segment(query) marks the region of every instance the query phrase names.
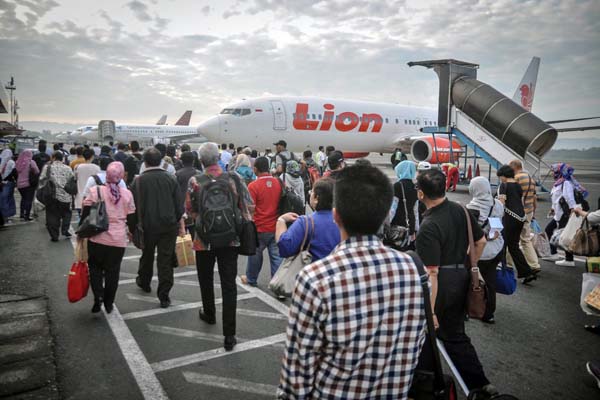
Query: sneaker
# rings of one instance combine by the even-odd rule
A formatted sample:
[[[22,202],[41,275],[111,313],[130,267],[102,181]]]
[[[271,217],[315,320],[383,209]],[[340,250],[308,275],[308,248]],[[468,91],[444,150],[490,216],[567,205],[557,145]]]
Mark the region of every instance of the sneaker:
[[[555,265],[559,266],[568,267],[574,267],[575,265],[574,261],[561,260],[555,262]]]
[[[596,361],[590,361],[586,363],[586,368],[589,374],[595,379],[599,389],[600,387],[600,362]]]
[[[557,254],[553,254],[553,255],[545,257],[542,257],[542,260],[547,261],[557,261],[561,259],[562,258],[561,256]]]
[[[224,347],[226,351],[231,351],[237,343],[236,337],[232,335],[230,336],[225,336],[224,341]]]

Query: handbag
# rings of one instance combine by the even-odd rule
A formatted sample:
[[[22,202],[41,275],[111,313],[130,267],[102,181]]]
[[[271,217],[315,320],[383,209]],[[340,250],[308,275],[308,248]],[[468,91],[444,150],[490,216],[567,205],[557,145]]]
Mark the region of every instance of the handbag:
[[[136,193],[139,200],[139,207],[137,207],[137,222],[134,231],[132,235],[132,241],[135,247],[142,250],[144,249],[144,231],[142,221],[142,216],[143,214],[142,209],[143,203],[141,195],[141,190],[140,188],[141,184],[141,180],[138,176],[135,181],[136,185]]]
[[[467,258],[465,264],[470,273],[470,279],[469,288],[467,293],[466,310],[469,317],[477,319],[483,318],[486,310],[486,288],[485,283],[480,274],[474,255],[474,241],[471,223],[468,210],[463,205],[462,207],[465,213],[468,235],[469,249]]]
[[[569,251],[576,255],[585,256],[597,256],[600,252],[600,241],[598,228],[593,226],[591,228],[588,221],[585,217],[580,227],[575,234],[569,246]]]
[[[46,171],[46,175],[41,185],[36,192],[36,199],[41,203],[47,206],[55,200],[56,194],[56,185],[54,181],[51,176],[51,164],[48,164]]]
[[[39,173],[36,174],[32,167],[30,165],[29,170],[29,175],[28,173],[29,186],[35,188],[36,188],[39,182]]]
[[[83,220],[76,231],[79,238],[87,238],[95,236],[109,229],[109,220],[105,203],[101,196],[100,186],[96,186],[98,200],[90,206],[90,210],[88,215]]]
[[[422,262],[418,255],[413,251],[406,252],[413,260],[417,268],[420,277],[424,302],[426,320],[428,333],[427,338],[428,343],[432,350],[434,371],[415,370],[411,386],[408,393],[408,398],[416,400],[428,400],[432,399],[441,400],[454,400],[457,398],[456,385],[452,376],[443,373],[441,362],[436,340],[436,333],[433,318],[428,281],[428,275]]]
[[[513,268],[510,268],[503,263],[503,265],[496,268],[496,292],[501,294],[508,295],[512,295],[516,291],[517,287],[517,282]]]
[[[306,249],[307,250],[303,250],[307,242],[309,227],[308,221],[309,217],[305,217],[305,234],[298,254],[284,259],[279,268],[269,283],[269,289],[279,296],[291,297],[294,287],[296,278],[298,274],[304,267],[312,262],[312,256],[309,251],[310,247],[310,240]],[[314,232],[314,219],[310,217],[313,234]]]
[[[244,220],[242,224],[240,235],[239,237],[240,241],[240,245],[238,249],[238,254],[248,256],[255,255],[257,249],[259,245],[258,239],[258,235],[255,223],[250,220]]]
[[[76,245],[75,254],[76,259],[73,263],[69,272],[67,286],[67,294],[69,302],[74,303],[86,297],[89,289],[89,273],[87,261],[87,242],[83,240],[79,240]]]
[[[533,241],[533,245],[537,254],[539,258],[547,257],[551,256],[550,242],[545,232],[534,235]]]
[[[407,209],[405,191],[404,187],[401,182],[400,184],[402,191],[402,196],[403,204],[405,215],[405,226],[388,224],[384,225],[384,238],[383,240],[384,244],[392,247],[398,250],[403,251],[407,249],[410,244],[410,226]]]
[[[576,234],[578,229],[581,227],[583,219],[577,215],[573,213],[570,216],[566,226],[565,227],[559,238],[559,247],[564,250],[569,251],[570,245]]]

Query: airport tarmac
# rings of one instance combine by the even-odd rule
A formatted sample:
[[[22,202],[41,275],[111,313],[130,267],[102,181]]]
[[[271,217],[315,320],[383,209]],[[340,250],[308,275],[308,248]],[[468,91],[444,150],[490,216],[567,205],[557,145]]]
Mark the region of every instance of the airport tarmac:
[[[278,380],[285,333],[288,302],[279,302],[268,291],[268,265],[263,267],[257,289],[238,283],[237,346],[233,352],[223,351],[219,305],[216,326],[207,325],[198,319],[200,295],[194,266],[175,269],[175,284],[171,293],[172,307],[160,309],[154,293],[144,293],[134,284],[140,251],[129,245],[122,264],[120,283],[115,309],[112,314],[91,314],[92,295],[72,305],[66,299],[67,274],[73,258],[72,240],[50,243],[41,218],[38,222],[9,227],[0,232],[0,238],[6,245],[0,246],[0,258],[5,268],[0,269],[0,292],[28,291],[33,287],[49,297],[51,327],[56,346],[55,351],[61,397],[71,399],[273,399]],[[585,370],[585,361],[600,358],[599,337],[584,330],[583,324],[598,323],[598,319],[584,315],[579,306],[582,267],[565,268],[543,261],[541,277],[530,286],[519,284],[517,292],[510,296],[499,295],[495,326],[471,320],[465,324],[490,380],[503,392],[515,395],[521,399],[597,399],[599,391]],[[600,195],[600,179],[592,174],[588,181],[581,179],[591,191],[590,198],[595,199]],[[387,156],[370,155],[369,159],[393,177],[391,167],[385,165]],[[458,192],[449,194],[450,199],[465,203],[468,199],[467,186],[459,186]],[[540,224],[545,225],[549,201],[541,200],[538,214]],[[246,257],[239,257],[238,274],[245,274]],[[36,278],[31,287],[24,287],[30,275]],[[156,280],[151,284],[156,291]],[[221,296],[217,285],[216,296]]]

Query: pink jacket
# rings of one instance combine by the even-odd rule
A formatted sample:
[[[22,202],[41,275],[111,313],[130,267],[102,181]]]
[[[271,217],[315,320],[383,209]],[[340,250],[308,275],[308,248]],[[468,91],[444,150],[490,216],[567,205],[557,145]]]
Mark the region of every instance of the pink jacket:
[[[22,171],[18,172],[17,184],[17,188],[22,189],[22,188],[26,188],[30,186],[29,177],[29,169],[33,169],[36,175],[39,175],[40,172],[38,168],[36,163],[32,160],[30,162],[30,168]]]

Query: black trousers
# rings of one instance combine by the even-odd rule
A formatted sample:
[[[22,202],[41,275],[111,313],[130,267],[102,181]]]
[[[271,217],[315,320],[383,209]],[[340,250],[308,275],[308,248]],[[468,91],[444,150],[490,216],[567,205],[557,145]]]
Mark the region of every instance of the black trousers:
[[[496,257],[490,260],[478,260],[478,267],[483,278],[486,283],[487,292],[486,307],[484,318],[485,319],[493,318],[496,308],[496,268],[503,257],[503,252],[500,252]]]
[[[469,389],[480,388],[490,383],[485,374],[474,347],[466,333],[464,324],[466,297],[470,278],[467,270],[462,265],[455,269],[444,269],[440,268],[438,278],[438,291],[436,299],[435,310],[440,327],[437,332],[437,336],[443,343],[449,355]],[[432,350],[426,341],[419,359],[418,369],[433,370]]]
[[[30,187],[22,188],[18,189],[21,195],[20,210],[20,217],[29,218],[32,207],[36,187],[28,186]]]
[[[223,300],[223,335],[228,336],[235,335],[236,331],[236,316],[237,288],[235,280],[237,275],[237,266],[238,250],[234,247],[228,247],[206,251],[196,251],[196,263],[204,313],[209,316],[215,316],[216,312],[215,304],[214,285],[214,265],[216,260],[220,279],[222,296]]]
[[[96,302],[103,301],[105,305],[113,305],[118,286],[121,262],[126,248],[120,247],[108,246],[88,241],[88,263],[91,287],[94,294],[94,298]]]
[[[519,221],[507,215],[502,220],[504,227],[502,233],[505,243],[506,250],[510,253],[518,273],[518,278],[522,278],[526,277],[532,273],[532,271],[523,253],[520,248],[520,237],[524,222]]]
[[[551,238],[555,230],[564,228],[568,222],[569,216],[564,214],[560,221],[558,222],[553,219],[549,222],[545,229],[546,234],[549,239]],[[573,253],[565,251],[565,261],[573,261],[574,257]],[[557,248],[551,245],[551,254],[557,254]]]
[[[158,284],[157,295],[160,300],[164,300],[169,298],[169,293],[173,285],[173,255],[175,251],[175,247],[177,235],[177,229],[164,233],[144,232],[144,249],[139,263],[138,274],[143,286],[150,286],[153,274],[154,258],[155,250],[157,253],[157,266]]]
[[[70,203],[66,203],[58,201],[50,202],[46,207],[46,226],[51,238],[58,239],[60,231],[63,235],[69,231],[71,219],[71,212]]]

